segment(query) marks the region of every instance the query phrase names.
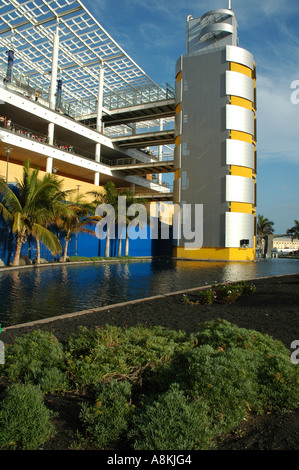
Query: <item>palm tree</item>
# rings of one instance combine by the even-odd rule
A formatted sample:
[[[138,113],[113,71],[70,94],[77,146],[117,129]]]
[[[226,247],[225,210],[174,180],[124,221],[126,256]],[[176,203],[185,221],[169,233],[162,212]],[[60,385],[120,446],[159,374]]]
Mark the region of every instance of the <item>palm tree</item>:
[[[48,188],[46,195],[45,206],[40,207],[35,216],[36,222],[45,227],[52,226],[57,214],[61,214],[66,212],[67,208],[65,203],[66,195],[69,191],[64,192],[62,189],[63,180],[59,180],[54,176],[50,174],[45,174],[43,178],[37,182],[41,185]],[[40,265],[40,242],[39,235],[33,231],[33,236],[35,237],[36,243],[37,253],[35,262]]]
[[[295,238],[298,239],[299,239],[299,222],[298,220],[294,220],[295,225],[291,228],[287,230],[286,234],[292,236],[292,242]]]
[[[270,221],[269,219],[262,216],[263,215],[258,215],[257,218],[257,229],[258,243],[258,247],[260,248],[262,256],[265,256],[265,251],[268,243],[264,237],[268,235],[272,235],[274,232],[274,222]]]
[[[261,236],[261,237],[265,235],[270,235],[274,233],[274,227],[273,229],[274,223],[275,222],[269,221],[266,217],[265,219],[262,215],[258,215],[257,218],[257,235]]]
[[[63,253],[61,260],[65,262],[67,258],[67,255],[69,242],[73,234],[82,233],[87,233],[93,236],[96,235],[94,230],[87,228],[88,225],[95,223],[101,219],[101,217],[94,215],[94,205],[90,203],[86,202],[83,195],[78,194],[73,198],[66,202],[65,210],[57,213],[54,218],[54,222],[59,231],[64,232],[65,243]]]
[[[134,216],[128,216],[127,214],[127,210],[131,205],[136,204],[140,204],[145,205],[147,202],[147,200],[143,198],[136,198],[134,193],[130,191],[122,191],[121,195],[126,197],[126,231],[125,252],[125,256],[129,256],[129,224],[134,218]],[[122,238],[120,235],[119,240],[119,257],[121,252],[122,246]],[[147,213],[147,223],[149,220],[149,216]]]
[[[94,197],[93,204],[95,208],[101,204],[107,204],[111,205],[117,215],[118,209],[118,195],[117,191],[113,182],[107,182],[104,186],[104,192],[99,192],[95,191],[87,192]],[[108,222],[107,225],[106,239],[105,248],[105,257],[110,257],[110,225]]]
[[[46,178],[41,181],[38,177],[39,169],[31,169],[29,162],[25,162],[23,170],[23,177],[21,181],[17,181],[17,187],[15,192],[10,188],[3,178],[0,178],[0,194],[2,197],[0,204],[0,213],[9,224],[15,236],[16,248],[12,266],[19,266],[21,250],[22,244],[26,242],[29,235],[32,235],[45,244],[52,253],[56,255],[63,249],[57,237],[43,225],[44,215],[51,204],[51,197],[55,192],[59,190],[54,178]]]

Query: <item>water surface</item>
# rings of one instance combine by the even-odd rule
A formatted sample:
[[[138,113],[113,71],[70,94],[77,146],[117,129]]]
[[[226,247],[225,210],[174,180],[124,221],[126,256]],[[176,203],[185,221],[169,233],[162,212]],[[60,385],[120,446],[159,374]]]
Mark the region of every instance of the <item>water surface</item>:
[[[179,261],[168,259],[156,259],[147,261],[122,262],[75,265],[58,265],[0,272],[0,322],[3,327],[64,314],[141,298],[187,289],[217,282],[245,280],[261,277],[288,274],[299,273],[299,260],[285,259],[277,259],[261,260],[251,263],[223,263],[187,261]]]

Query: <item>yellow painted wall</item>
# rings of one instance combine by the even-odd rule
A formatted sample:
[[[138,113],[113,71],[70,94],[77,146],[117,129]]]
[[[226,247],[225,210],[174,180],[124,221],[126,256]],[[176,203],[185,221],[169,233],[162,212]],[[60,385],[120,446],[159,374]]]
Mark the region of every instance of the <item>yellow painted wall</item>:
[[[181,247],[175,247],[173,255],[175,257],[183,259],[203,260],[224,261],[253,261],[255,258],[255,248],[212,248],[188,249]]]
[[[96,186],[93,184],[70,178],[65,176],[61,177],[57,174],[57,178],[63,180],[63,184],[62,189],[65,190],[78,190],[77,186],[79,185],[79,194],[85,194],[90,191],[94,191],[95,189],[100,192],[105,190],[102,186]],[[21,164],[9,163],[8,168],[8,182],[15,182],[17,179],[21,181],[23,174],[23,165]],[[0,176],[6,178],[6,161],[0,159]],[[41,178],[46,174],[44,171],[40,170],[39,174]],[[90,199],[87,195],[85,199]]]

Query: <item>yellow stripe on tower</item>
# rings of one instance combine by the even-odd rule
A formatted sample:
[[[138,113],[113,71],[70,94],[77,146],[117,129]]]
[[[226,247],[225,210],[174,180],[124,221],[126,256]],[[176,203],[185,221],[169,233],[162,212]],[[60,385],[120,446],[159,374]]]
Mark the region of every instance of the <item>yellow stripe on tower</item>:
[[[232,202],[230,204],[230,211],[232,212],[236,212],[252,214],[253,212],[253,205],[248,203]]]
[[[253,136],[250,134],[244,132],[233,130],[231,130],[230,133],[230,138],[235,140],[239,140],[253,144]]]
[[[182,78],[182,71],[180,71],[176,77],[176,82],[179,82]]]
[[[246,75],[250,77],[251,78],[253,78],[253,72],[249,67],[233,62],[231,62],[230,65],[230,70],[233,71],[241,73]]]
[[[246,108],[250,110],[254,110],[253,105],[251,101],[244,98],[239,97],[235,96],[231,96],[230,99],[230,104],[240,106]]]
[[[253,177],[253,172],[251,168],[249,168],[241,166],[232,165],[230,168],[230,173],[231,175],[240,176],[251,178]]]

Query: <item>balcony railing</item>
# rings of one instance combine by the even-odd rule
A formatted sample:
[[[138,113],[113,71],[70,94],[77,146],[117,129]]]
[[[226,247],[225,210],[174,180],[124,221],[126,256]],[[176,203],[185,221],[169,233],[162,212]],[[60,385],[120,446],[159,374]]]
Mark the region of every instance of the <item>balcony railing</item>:
[[[103,107],[109,110],[116,109],[139,104],[159,101],[174,98],[175,94],[174,88],[170,84],[166,83],[165,85],[157,86],[148,86],[138,89],[121,92],[115,92],[105,93],[103,97]],[[27,97],[33,99],[37,98],[40,103],[47,106],[49,105],[50,89],[50,85],[46,85],[41,89],[37,85],[33,78],[27,76],[23,73],[19,72],[14,66],[11,84],[7,82],[6,86],[20,92],[21,91]],[[97,113],[97,99],[93,97],[83,99],[68,101],[64,100],[62,96],[59,110],[73,118],[78,119]],[[0,66],[0,77],[5,78],[7,71],[7,65],[3,63]]]

